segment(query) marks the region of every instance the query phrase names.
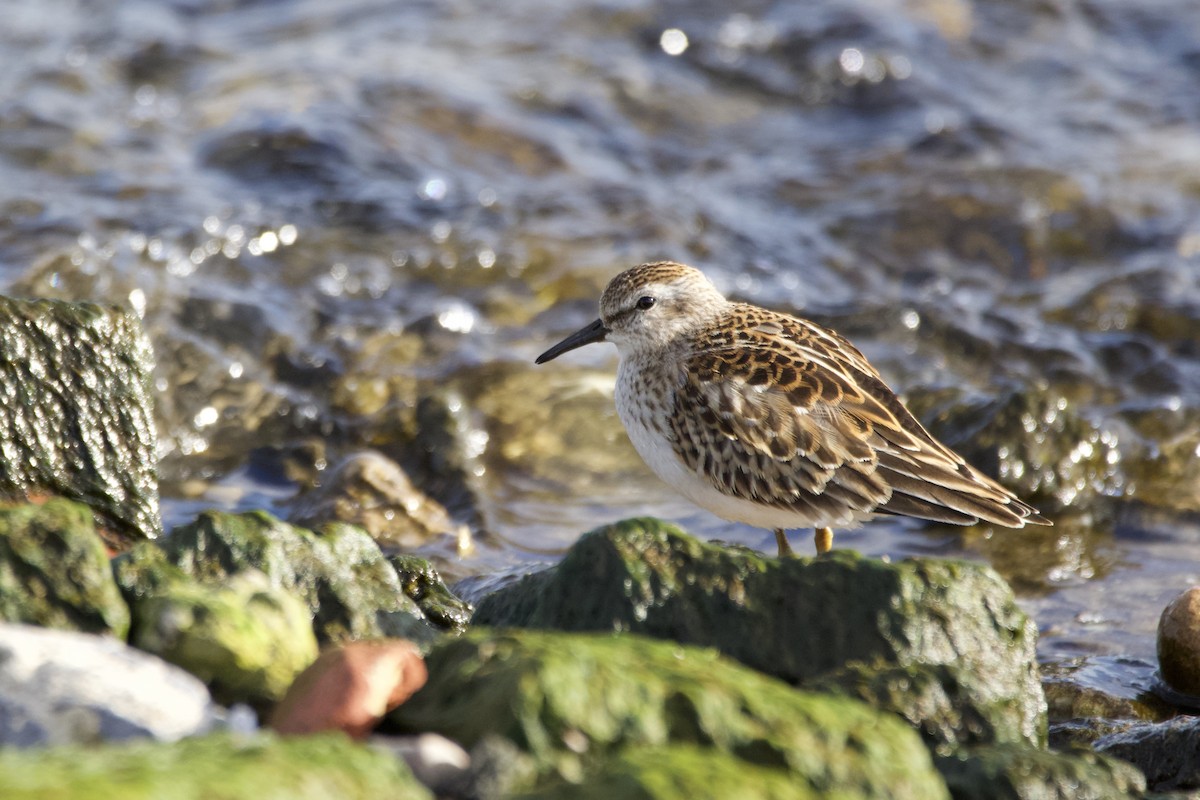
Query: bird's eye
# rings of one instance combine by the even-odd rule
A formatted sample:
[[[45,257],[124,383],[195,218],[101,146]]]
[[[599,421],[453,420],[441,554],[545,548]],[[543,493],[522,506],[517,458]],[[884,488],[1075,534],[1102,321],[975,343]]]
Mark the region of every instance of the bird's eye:
[[[654,306],[656,302],[656,298],[651,296],[641,296],[636,303],[636,307],[640,310],[646,310]]]

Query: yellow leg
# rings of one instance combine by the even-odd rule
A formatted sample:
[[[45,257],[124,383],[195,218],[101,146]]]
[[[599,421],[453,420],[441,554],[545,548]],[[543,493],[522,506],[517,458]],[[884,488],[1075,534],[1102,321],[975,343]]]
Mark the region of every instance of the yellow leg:
[[[820,554],[830,551],[832,547],[833,537],[833,532],[831,528],[826,527],[824,528],[816,528],[814,534],[814,540],[817,553]]]
[[[782,529],[775,529],[774,531],[777,542],[779,557],[790,557],[795,555],[786,537],[786,532]]]

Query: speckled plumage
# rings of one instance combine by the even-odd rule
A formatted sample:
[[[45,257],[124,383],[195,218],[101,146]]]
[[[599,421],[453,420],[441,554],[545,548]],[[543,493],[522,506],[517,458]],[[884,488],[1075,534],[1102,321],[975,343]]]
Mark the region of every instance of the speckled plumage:
[[[829,548],[832,527],[848,527],[881,512],[959,524],[985,521],[1007,527],[1051,523],[998,484],[973,468],[925,430],[855,347],[838,334],[800,318],[726,300],[698,270],[672,262],[658,262],[629,269],[611,280],[600,301],[601,318],[541,355],[539,364],[589,342],[611,340],[620,352],[616,397],[617,410],[637,450],[658,475],[692,501],[724,518],[775,530],[781,553],[789,552],[783,528],[815,527],[819,552]]]

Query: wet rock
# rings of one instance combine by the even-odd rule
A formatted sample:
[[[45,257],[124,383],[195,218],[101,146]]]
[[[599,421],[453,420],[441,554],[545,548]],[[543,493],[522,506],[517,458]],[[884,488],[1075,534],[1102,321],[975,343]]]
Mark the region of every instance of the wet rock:
[[[755,767],[787,771],[794,782],[829,795],[930,798],[947,796],[916,733],[903,721],[848,698],[804,692],[723,658],[714,651],[634,636],[594,635],[476,629],[435,644],[428,655],[429,684],[388,717],[404,730],[443,733],[469,749],[489,735],[503,736],[534,758],[543,777],[578,781],[592,767],[622,750],[666,743],[693,745],[740,759]]]
[[[249,737],[221,735],[189,739],[170,744],[139,743],[134,745],[0,752],[0,795],[9,800],[43,800],[50,797],[118,797],[124,800],[152,800],[169,797],[173,800],[260,800],[266,796],[296,800],[378,800],[382,798],[432,800],[432,796],[398,759],[337,735],[280,738],[264,735]]]
[[[289,518],[294,524],[314,528],[326,522],[337,521],[361,526],[383,547],[412,549],[442,537],[453,538],[453,548],[462,554],[473,547],[467,526],[454,522],[441,504],[416,488],[400,466],[377,452],[360,452],[347,457],[333,472],[325,485],[300,497],[293,503]]]
[[[122,550],[135,540],[155,537],[161,529],[155,468],[157,460],[150,380],[154,354],[135,314],[85,303],[16,300],[0,297],[0,429],[6,432],[0,452],[0,495],[18,499],[42,492],[83,501],[104,521],[102,532],[111,548]]]
[[[104,544],[96,534],[92,513],[85,505],[56,497],[41,505],[28,504],[0,510],[0,620],[110,634],[124,639],[129,627],[129,611],[114,582]]]
[[[1011,745],[988,745],[937,758],[935,762],[956,800],[1114,800],[1141,798],[1146,786],[1145,778],[1136,768],[1118,759],[1082,750],[1066,753],[1058,753]]]
[[[415,646],[403,640],[378,640],[348,643],[326,651],[296,678],[271,716],[270,727],[282,734],[304,734],[338,729],[354,738],[363,739],[372,731],[385,714],[403,702],[424,684],[427,676],[424,664]]]
[[[856,662],[881,670],[920,668],[953,667],[923,674],[920,680],[939,698],[969,697],[978,718],[956,734],[970,741],[989,730],[999,741],[1045,742],[1045,709],[1035,657],[1036,627],[1017,606],[1007,585],[989,568],[969,563],[912,558],[894,565],[841,550],[817,559],[773,559],[750,551],[701,543],[673,526],[652,519],[635,519],[600,528],[582,536],[556,568],[529,575],[479,601],[474,624],[570,630],[628,631],[716,649],[756,669],[797,684],[827,676]],[[929,723],[939,730],[951,720],[944,716]]]
[[[200,583],[212,583],[246,570],[264,571],[272,584],[296,593],[308,605],[318,640],[323,643],[369,638],[391,637],[427,641],[439,633],[410,598],[404,595],[398,576],[369,535],[357,527],[334,523],[317,532],[289,525],[262,511],[239,514],[205,512],[194,522],[176,529],[161,544],[169,562]]]
[[[1200,696],[1200,587],[1192,587],[1174,598],[1163,611],[1159,621],[1157,636],[1157,652],[1162,678],[1174,689],[1185,694]]]
[[[466,629],[474,609],[471,605],[455,596],[446,586],[437,570],[426,560],[415,556],[402,554],[389,556],[388,561],[396,571],[405,595],[415,602],[428,621],[443,630],[457,633]]]
[[[147,737],[167,742],[204,732],[214,722],[214,706],[203,683],[184,671],[109,637],[20,625],[0,624],[0,753],[7,747],[45,746]],[[0,787],[4,784],[7,772],[0,766]],[[14,796],[2,790],[0,796]]]
[[[1160,723],[1144,724],[1097,740],[1093,745],[1097,751],[1132,763],[1145,774],[1149,788],[1154,791],[1200,790],[1200,717],[1184,716]]]
[[[317,645],[307,606],[298,597],[280,588],[271,586],[266,576],[257,571],[243,571],[215,585],[178,580],[135,602],[131,644],[159,656],[204,680],[220,703],[227,705],[242,702],[261,709],[281,699],[296,676],[317,658]]]
[[[738,798],[742,800],[816,800],[827,795],[810,784],[799,782],[788,771],[772,766],[753,764],[733,755],[691,745],[672,745],[642,748],[628,748],[607,759],[577,780],[556,782],[533,791],[516,795],[521,800],[607,800],[611,798],[624,798],[628,800],[657,800]],[[845,796],[856,797],[876,796],[850,792]]]
[[[1049,741],[1051,748],[1062,749],[1072,745],[1090,745],[1098,738],[1125,730],[1140,722],[1165,720],[1175,715],[1178,711],[1152,693],[1142,692],[1133,697],[1122,696],[1121,691],[1128,692],[1130,669],[1144,672],[1148,678],[1154,667],[1148,662],[1134,662],[1125,657],[1093,656],[1043,666],[1043,687],[1048,705]]]

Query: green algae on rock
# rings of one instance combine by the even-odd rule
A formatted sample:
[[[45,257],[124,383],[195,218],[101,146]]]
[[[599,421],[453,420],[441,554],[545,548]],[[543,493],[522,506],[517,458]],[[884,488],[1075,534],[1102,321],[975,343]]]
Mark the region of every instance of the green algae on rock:
[[[129,611],[114,581],[103,543],[96,535],[92,512],[85,505],[56,497],[42,505],[27,504],[0,510],[0,620],[112,635],[124,639],[130,623]]]
[[[545,779],[582,780],[589,769],[624,749],[671,744],[692,744],[735,757],[758,769],[779,770],[823,796],[932,799],[948,796],[918,735],[905,722],[849,698],[805,692],[719,656],[718,652],[630,635],[574,634],[474,629],[455,639],[443,639],[433,646],[427,659],[430,678],[428,684],[389,717],[404,730],[440,732],[469,748],[491,735],[501,735],[535,758]]]
[[[317,658],[318,646],[311,625],[309,611],[300,598],[271,584],[263,573],[246,570],[216,585],[181,581],[174,582],[138,600],[134,606],[134,622],[130,642],[138,648],[157,655],[205,681],[216,699],[227,706],[241,701],[260,709],[281,699],[296,676]]]
[[[389,636],[427,642],[439,633],[414,602],[403,593],[398,576],[368,533],[354,526],[333,523],[316,532],[292,526],[263,511],[234,514],[212,511],[201,514],[194,522],[176,529],[161,543],[168,560],[200,583],[219,582],[228,576],[250,569],[265,572],[272,584],[296,593],[308,605],[320,643]]]
[[[1011,590],[993,570],[973,563],[913,558],[891,564],[838,550],[819,558],[774,559],[746,550],[702,543],[675,527],[652,519],[634,519],[599,528],[580,538],[557,567],[531,575],[481,600],[473,620],[476,624],[582,631],[620,630],[714,648],[752,667],[796,684],[811,681],[857,662],[876,669],[953,665],[958,693],[966,690],[1001,740],[1043,744],[1046,736],[1045,706],[1035,658],[1036,626],[1016,605]]]
[[[922,735],[927,745],[939,753],[948,753],[961,745],[996,743],[1028,744],[1021,706],[1012,703],[987,702],[987,689],[978,687],[981,677],[954,664],[910,664],[885,667],[856,662],[804,685],[808,689],[842,693],[861,700],[876,708],[891,710],[908,720]]]
[[[158,504],[156,437],[149,380],[154,354],[136,316],[128,311],[85,303],[16,300],[0,296],[0,430],[6,431],[0,453],[0,496],[22,498],[40,492],[85,502],[105,523],[110,546],[122,550],[130,541],[157,536],[161,527]]]
[[[679,800],[730,800],[820,800],[827,795],[800,781],[782,769],[753,765],[733,755],[690,745],[669,745],[656,747],[632,747],[618,752],[585,775],[580,782],[563,781],[552,783],[533,791],[516,795],[516,800]],[[872,796],[843,788],[836,796],[845,800],[866,799]]]
[[[122,800],[212,800],[263,800],[268,797],[292,800],[432,800],[432,794],[420,785],[400,761],[368,747],[356,744],[339,734],[283,738],[263,734],[248,738],[226,735],[187,739],[172,744],[144,743],[90,747],[68,747],[33,750],[7,750],[0,753],[0,795],[7,800],[80,800],[118,798]]]
[[[936,758],[935,763],[945,779],[955,800],[1131,800],[1142,797],[1146,787],[1146,779],[1136,767],[1120,759],[1084,750],[1068,752],[1053,752],[1012,745],[986,745],[974,748],[966,748],[951,755]]]

